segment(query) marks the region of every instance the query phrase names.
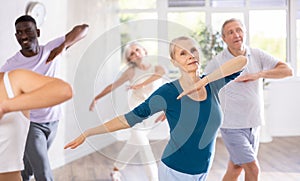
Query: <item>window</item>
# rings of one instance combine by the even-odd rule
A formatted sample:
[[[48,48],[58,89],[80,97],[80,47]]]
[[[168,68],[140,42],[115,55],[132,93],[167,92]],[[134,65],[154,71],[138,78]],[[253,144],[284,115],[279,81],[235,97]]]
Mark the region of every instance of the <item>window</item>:
[[[205,0],[168,0],[168,7],[188,7],[203,6],[205,5]]]
[[[286,54],[286,40],[287,36],[286,29],[286,11],[282,10],[255,10],[249,12],[249,27],[248,29],[250,38],[249,43],[252,47],[259,47],[267,52],[285,62],[287,57]],[[276,19],[276,23],[265,23],[270,21],[270,19]]]
[[[172,12],[168,13],[168,20],[174,22],[175,22],[185,27],[190,30],[187,31],[183,34],[181,35],[190,36],[191,36],[192,32],[193,32],[200,29],[201,27],[201,26],[205,25],[205,13],[201,12]],[[169,31],[169,39],[171,39],[175,38],[176,33],[178,37],[177,29],[172,29],[172,32]],[[170,27],[169,29],[171,29]],[[190,21],[187,21],[188,20]],[[175,35],[172,35],[173,34]]]
[[[149,9],[156,8],[156,0],[119,0],[119,5],[120,9]]]
[[[246,2],[244,1],[246,0],[211,0],[210,3],[211,6],[214,7],[244,7]]]
[[[133,0],[129,1],[125,0],[120,0],[122,4],[120,10],[120,14],[132,13],[151,13],[150,17],[143,14],[139,14],[138,16],[132,19],[150,18],[156,18],[178,23],[194,31],[201,27],[200,22],[204,23],[212,32],[220,31],[222,25],[225,20],[233,17],[243,20],[248,30],[246,39],[248,44],[252,47],[260,48],[284,61],[291,63],[295,71],[300,77],[300,56],[297,52],[300,48],[300,0],[214,0],[141,0]],[[167,36],[175,32],[174,28],[170,32],[170,27],[165,33]],[[157,45],[158,51],[162,49]],[[289,30],[292,26],[293,31]],[[273,23],[275,19],[277,22]],[[295,38],[297,41],[295,44]]]
[[[145,40],[149,36],[153,37],[157,37],[158,35],[157,22],[151,21],[151,19],[157,19],[157,14],[155,13],[124,13],[119,15],[120,21],[120,22],[125,23],[123,27],[124,27],[121,31],[121,44],[124,45],[129,42],[135,40],[139,40],[140,43],[146,47],[147,47],[148,55],[151,54],[156,54],[157,52],[157,44],[153,41]],[[151,27],[151,29],[148,28]]]
[[[286,0],[250,0],[249,2],[249,6],[252,7],[280,7],[288,5],[286,4]]]

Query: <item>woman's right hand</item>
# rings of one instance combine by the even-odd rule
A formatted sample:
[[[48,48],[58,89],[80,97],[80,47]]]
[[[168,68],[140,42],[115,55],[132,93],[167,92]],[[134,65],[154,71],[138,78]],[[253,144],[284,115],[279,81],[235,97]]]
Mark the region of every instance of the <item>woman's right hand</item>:
[[[179,95],[177,98],[177,99],[181,99],[184,96],[192,93],[198,90],[199,90],[207,85],[209,81],[207,76],[205,76],[205,77],[201,79],[193,85],[190,87],[186,89],[181,93]]]
[[[74,149],[76,148],[84,142],[86,138],[84,134],[81,134],[81,135],[72,141],[67,144],[64,148],[64,149],[68,149],[69,148]]]

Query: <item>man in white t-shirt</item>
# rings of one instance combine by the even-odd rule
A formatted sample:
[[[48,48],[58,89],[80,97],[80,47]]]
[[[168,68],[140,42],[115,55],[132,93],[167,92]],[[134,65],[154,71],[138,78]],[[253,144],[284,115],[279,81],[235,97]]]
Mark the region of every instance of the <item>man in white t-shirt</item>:
[[[221,129],[222,138],[230,156],[230,158],[226,172],[223,178],[223,181],[236,181],[243,169],[245,172],[245,181],[257,181],[259,178],[259,173],[260,171],[257,156],[259,141],[259,128],[262,123],[262,113],[261,100],[262,87],[260,83],[263,78],[283,78],[288,76],[292,76],[293,72],[291,68],[285,63],[270,55],[262,50],[248,47],[244,44],[246,35],[246,31],[245,27],[241,21],[237,19],[229,19],[222,25],[222,36],[223,40],[227,45],[228,47],[211,60],[205,70],[206,74],[210,72],[220,65],[236,56],[243,55],[247,57],[248,63],[246,67],[238,78],[227,85],[220,91],[220,99],[224,116],[223,123]]]
[[[15,36],[22,49],[13,56],[7,60],[5,64],[1,67],[0,71],[5,72],[20,68],[31,70],[44,75],[52,77],[56,77],[57,71],[57,63],[61,61],[61,53],[78,41],[86,36],[88,29],[88,25],[85,24],[76,26],[68,33],[64,36],[55,39],[43,45],[39,45],[38,38],[40,35],[40,31],[36,26],[36,21],[31,16],[25,15],[19,17],[15,22],[15,27],[16,31]],[[55,137],[61,113],[59,105],[53,107],[41,109],[35,109],[30,112],[30,126],[27,138],[24,156],[24,169],[22,172],[23,181],[30,181],[30,176],[34,175],[37,181],[45,181],[54,180],[48,158],[48,152],[47,152]]]

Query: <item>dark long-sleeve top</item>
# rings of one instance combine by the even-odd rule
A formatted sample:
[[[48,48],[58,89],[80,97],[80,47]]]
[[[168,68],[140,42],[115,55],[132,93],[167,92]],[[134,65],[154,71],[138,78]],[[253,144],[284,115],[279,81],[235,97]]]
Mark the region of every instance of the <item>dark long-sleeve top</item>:
[[[171,168],[177,171],[188,174],[196,174],[207,173],[211,166],[213,159],[215,143],[218,128],[220,127],[222,119],[222,114],[218,94],[221,88],[227,84],[230,81],[237,77],[240,73],[236,73],[213,82],[206,85],[207,97],[204,101],[197,101],[193,100],[187,96],[185,96],[178,100],[177,97],[183,90],[178,80],[165,84],[158,89],[147,99],[133,110],[125,115],[125,117],[129,125],[132,126],[142,121],[146,118],[157,112],[161,111],[165,112],[170,129],[170,139],[162,155],[162,162]]]

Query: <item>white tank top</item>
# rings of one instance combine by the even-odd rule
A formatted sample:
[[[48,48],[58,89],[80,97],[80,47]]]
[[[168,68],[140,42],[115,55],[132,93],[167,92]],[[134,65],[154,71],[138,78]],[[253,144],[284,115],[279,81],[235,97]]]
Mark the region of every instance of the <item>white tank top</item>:
[[[131,91],[131,95],[128,96],[129,100],[128,99],[130,109],[131,109],[137,106],[141,103],[147,98],[149,97],[154,90],[155,86],[154,87],[154,82],[148,84],[142,88],[134,90]],[[144,70],[137,68],[135,68],[135,72],[133,77],[129,80],[131,85],[134,85],[139,84],[143,82],[154,74],[155,74],[155,67],[151,65],[148,69]]]
[[[28,130],[29,130],[30,120],[25,117],[23,113],[19,111],[20,112],[13,112],[5,114],[0,120],[0,173],[16,171],[23,170],[24,166],[23,165],[23,158]],[[8,76],[8,71],[4,75],[4,82],[5,88],[9,98],[13,98],[14,96]]]

